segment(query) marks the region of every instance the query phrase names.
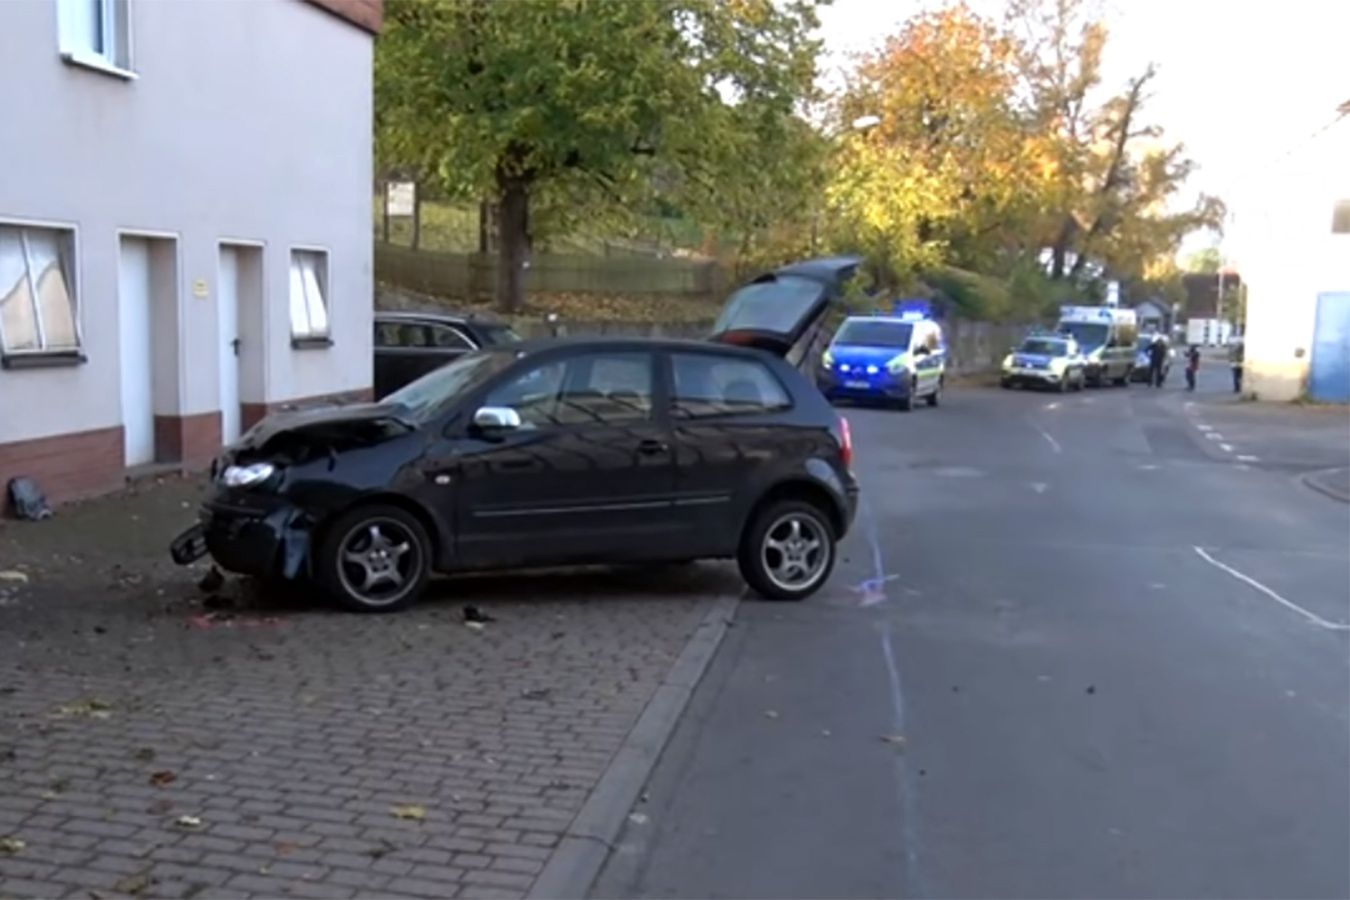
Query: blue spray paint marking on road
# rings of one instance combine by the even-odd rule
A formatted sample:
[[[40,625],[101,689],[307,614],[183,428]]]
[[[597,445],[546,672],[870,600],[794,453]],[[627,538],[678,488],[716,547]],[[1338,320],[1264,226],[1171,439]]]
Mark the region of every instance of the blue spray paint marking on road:
[[[885,602],[888,598],[885,592],[885,583],[898,579],[898,575],[889,575],[885,573],[879,541],[876,522],[864,493],[860,502],[860,511],[866,537],[872,551],[873,577],[864,580],[851,589],[860,596],[860,606],[866,607]]]
[[[919,868],[918,857],[918,833],[917,786],[903,757],[897,756],[896,765],[900,796],[901,820],[901,836],[906,863],[907,896],[930,896]],[[899,670],[892,644],[891,624],[888,620],[883,626],[881,642],[886,664],[893,710],[894,727],[898,734],[905,735],[906,716]]]

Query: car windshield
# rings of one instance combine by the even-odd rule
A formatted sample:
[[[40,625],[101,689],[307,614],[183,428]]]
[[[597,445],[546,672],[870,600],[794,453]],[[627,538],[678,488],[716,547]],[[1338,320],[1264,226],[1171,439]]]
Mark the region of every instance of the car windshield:
[[[1082,347],[1089,350],[1104,346],[1109,335],[1109,326],[1101,323],[1073,322],[1060,323],[1059,330],[1070,334],[1078,343]]]
[[[508,325],[480,325],[479,329],[488,344],[495,345],[515,343],[521,342],[523,338]]]
[[[776,276],[769,280],[746,285],[731,295],[713,330],[718,333],[741,330],[790,333],[796,329],[803,319],[820,300],[824,292],[824,286],[814,280],[793,276]]]
[[[432,371],[383,398],[381,403],[400,405],[406,419],[420,425],[433,418],[455,399],[513,363],[518,358],[518,353],[503,351],[483,351],[468,354]]]
[[[1050,339],[1026,339],[1020,348],[1021,352],[1054,356],[1068,355],[1065,342]]]
[[[858,319],[846,320],[835,338],[835,344],[908,348],[913,327],[910,323],[895,321]]]

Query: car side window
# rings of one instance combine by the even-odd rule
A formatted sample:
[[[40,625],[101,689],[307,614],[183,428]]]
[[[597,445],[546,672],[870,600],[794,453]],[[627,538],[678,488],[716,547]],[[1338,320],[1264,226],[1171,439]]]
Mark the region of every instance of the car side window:
[[[398,324],[386,322],[380,322],[375,325],[374,343],[376,347],[400,347],[400,330]]]
[[[446,325],[432,325],[430,328],[432,345],[438,348],[469,351],[475,349],[474,344],[462,333],[456,328]]]
[[[415,324],[401,324],[399,329],[397,346],[412,348],[424,348],[430,345],[428,330],[425,325]]]
[[[765,364],[755,360],[721,357],[711,354],[677,353],[672,355],[674,375],[674,391],[671,400],[672,412],[677,418],[692,419],[730,415],[763,413],[786,409],[791,406],[791,399],[779,380]]]
[[[941,344],[938,330],[934,327],[929,327],[925,341],[925,346],[932,352],[936,352],[941,349]]]
[[[645,351],[587,354],[548,363],[532,369],[493,390],[483,404],[489,406],[507,406],[516,410],[526,427],[539,428],[558,425],[602,424],[649,419],[653,406],[653,356]]]

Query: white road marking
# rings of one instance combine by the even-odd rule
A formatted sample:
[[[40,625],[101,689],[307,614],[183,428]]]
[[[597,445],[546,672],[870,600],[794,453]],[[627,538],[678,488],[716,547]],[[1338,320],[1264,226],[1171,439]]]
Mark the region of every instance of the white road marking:
[[[1212,426],[1202,423],[1196,423],[1195,427],[1201,431],[1207,432],[1213,430]]]
[[[1037,494],[1044,494],[1048,488],[1047,484],[1038,482],[1034,482],[1029,485]]]
[[[1062,446],[1057,442],[1055,438],[1042,428],[1040,426],[1033,423],[1033,426],[1050,445],[1055,453],[1062,453]]]
[[[1208,439],[1218,441],[1223,441],[1223,436],[1216,432],[1206,432],[1205,437]]]
[[[1235,469],[1242,471],[1251,471],[1251,466],[1241,463],[1239,463],[1234,466]]]
[[[1059,408],[1061,404],[1057,401],[1048,403],[1043,407],[1048,410],[1054,410]]]
[[[1249,463],[1254,463],[1260,461],[1258,457],[1253,455],[1238,455],[1237,459],[1242,462]]]
[[[1219,445],[1222,450],[1230,453],[1234,451],[1233,445],[1226,443],[1220,443]]]
[[[1141,471],[1152,471],[1160,469],[1161,467],[1157,465],[1153,464],[1140,464],[1137,468]]]
[[[1317,626],[1328,630],[1339,631],[1350,631],[1350,624],[1333,622],[1325,619],[1284,598],[1263,584],[1214,558],[1198,545],[1193,550],[1206,562],[1246,584],[1272,599],[1281,605],[1301,615]]]

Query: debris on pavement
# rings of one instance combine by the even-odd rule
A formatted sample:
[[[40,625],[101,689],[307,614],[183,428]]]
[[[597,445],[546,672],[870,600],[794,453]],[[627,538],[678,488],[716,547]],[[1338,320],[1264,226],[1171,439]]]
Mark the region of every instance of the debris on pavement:
[[[485,630],[485,627],[483,623],[475,621],[466,621],[464,626],[471,630],[480,632]]]
[[[119,893],[135,896],[141,896],[148,890],[152,883],[152,879],[150,875],[151,868],[147,867],[116,882],[113,889]]]
[[[52,715],[58,718],[64,718],[85,717],[104,720],[111,717],[111,704],[98,698],[88,698],[88,699],[58,706]]]
[[[1096,693],[1096,689],[1095,685],[1089,685],[1085,691],[1088,695],[1092,695]]]
[[[880,737],[881,741],[897,747],[903,750],[907,743],[906,737],[900,734],[887,734]]]
[[[138,762],[150,762],[154,760],[156,756],[156,752],[153,748],[143,747],[136,750],[133,756]]]
[[[521,690],[520,695],[523,699],[532,700],[541,700],[546,699],[551,695],[551,688],[529,688]]]
[[[18,518],[31,521],[39,521],[51,517],[53,513],[43,493],[35,481],[29,477],[19,476],[11,479],[8,483],[7,490],[11,505]]]
[[[155,771],[150,775],[149,782],[152,786],[159,787],[167,786],[177,780],[177,776],[174,772],[167,770]]]
[[[175,825],[181,828],[191,830],[200,829],[203,825],[203,820],[199,817],[185,814],[178,817],[175,821]]]
[[[426,818],[426,810],[424,806],[413,804],[407,805],[397,805],[390,808],[391,815],[401,820],[422,821]]]
[[[214,593],[220,590],[224,586],[225,582],[224,576],[217,567],[212,566],[199,581],[197,586],[202,591],[208,593]]]
[[[488,623],[496,621],[495,617],[485,613],[476,606],[472,605],[465,605],[463,608],[463,618],[466,623]]]
[[[646,825],[650,818],[645,814],[639,812],[629,813],[628,820],[635,825]]]
[[[779,713],[775,710],[771,709],[764,712],[765,717],[772,720],[775,720],[779,718]]]
[[[0,570],[0,581],[12,583],[23,584],[29,583],[30,579],[26,573],[16,569],[9,569],[7,570]]]
[[[0,839],[0,854],[11,855],[16,855],[25,849],[27,845],[26,842],[15,837],[5,837]]]

